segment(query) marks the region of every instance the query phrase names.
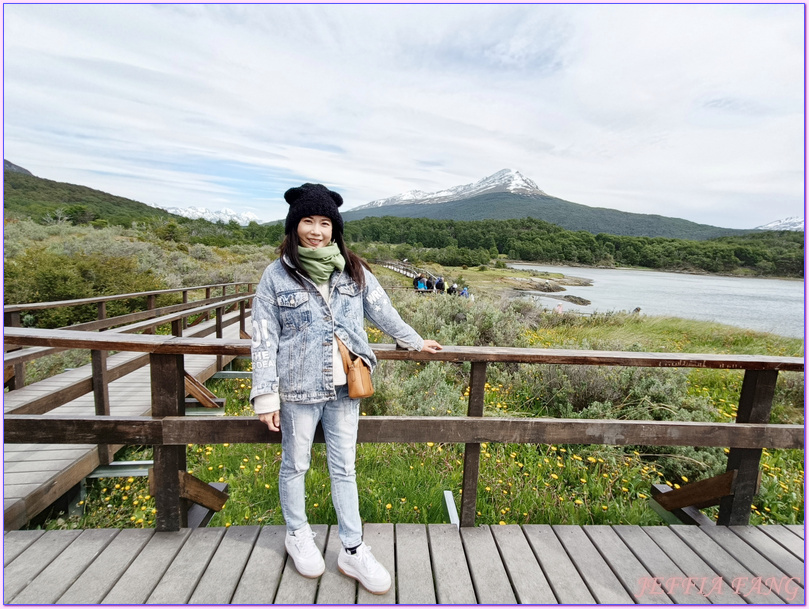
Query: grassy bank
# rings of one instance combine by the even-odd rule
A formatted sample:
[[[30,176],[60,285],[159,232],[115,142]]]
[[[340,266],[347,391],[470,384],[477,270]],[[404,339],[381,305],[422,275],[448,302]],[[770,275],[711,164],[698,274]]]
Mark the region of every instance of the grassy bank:
[[[651,483],[662,482],[675,486],[724,472],[727,452],[720,448],[515,445],[495,443],[483,446],[477,504],[478,523],[611,523],[652,524],[661,522],[648,506]],[[402,317],[422,334],[448,344],[640,351],[729,353],[803,356],[803,341],[709,323],[617,313],[582,316],[545,311],[529,300],[480,295],[472,302],[463,298],[419,296],[408,290],[389,290]],[[487,416],[645,419],[733,422],[742,381],[741,371],[491,364],[485,395]],[[357,461],[361,514],[369,522],[445,522],[441,492],[451,490],[460,506],[463,446],[429,443],[404,445],[360,444]],[[230,498],[222,512],[215,516],[212,525],[282,524],[277,487],[280,447],[276,445],[189,445],[188,470],[203,480],[229,482]],[[376,394],[360,404],[363,415],[464,415],[467,406],[469,366],[447,363],[381,362],[375,375]],[[50,521],[49,527],[153,526],[154,499],[148,496],[144,479],[98,480],[90,489],[84,515]],[[803,523],[803,451],[763,451],[761,490],[756,500],[751,523]],[[336,523],[323,447],[316,445],[307,484],[307,508],[312,523]],[[803,374],[779,374],[772,423],[803,423]],[[250,389],[249,374],[242,379],[216,380],[208,384],[218,396],[227,397],[227,414],[235,416],[254,416],[247,402]],[[380,269],[379,275],[385,285],[408,287],[408,279]],[[371,342],[388,341],[378,330],[368,328]]]

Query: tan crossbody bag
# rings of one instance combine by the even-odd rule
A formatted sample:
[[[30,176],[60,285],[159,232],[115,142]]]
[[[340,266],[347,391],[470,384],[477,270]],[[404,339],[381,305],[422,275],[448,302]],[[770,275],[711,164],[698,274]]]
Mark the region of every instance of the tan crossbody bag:
[[[358,357],[352,360],[350,356],[349,351],[342,341],[335,335],[342,358],[345,374],[346,372],[349,397],[355,399],[373,396],[374,390],[371,379],[371,372],[369,368],[362,358]]]

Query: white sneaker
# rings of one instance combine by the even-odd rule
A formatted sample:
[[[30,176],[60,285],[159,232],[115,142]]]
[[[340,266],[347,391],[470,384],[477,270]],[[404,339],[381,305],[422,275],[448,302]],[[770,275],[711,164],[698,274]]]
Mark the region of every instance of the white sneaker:
[[[357,580],[371,593],[381,595],[389,591],[391,584],[391,576],[384,566],[380,564],[371,552],[371,548],[363,542],[356,550],[356,554],[350,554],[344,548],[338,555],[338,569],[344,574]]]
[[[285,538],[285,547],[288,553],[293,560],[297,571],[303,576],[309,578],[316,578],[322,575],[325,570],[325,563],[323,557],[314,542],[315,534],[311,529],[308,523],[305,526],[291,534],[288,531]]]

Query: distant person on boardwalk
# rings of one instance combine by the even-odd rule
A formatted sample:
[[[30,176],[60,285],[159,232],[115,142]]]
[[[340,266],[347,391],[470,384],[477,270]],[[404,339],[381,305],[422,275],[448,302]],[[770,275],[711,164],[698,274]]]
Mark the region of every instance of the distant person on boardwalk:
[[[432,291],[434,287],[434,281],[432,277],[428,277],[427,279],[426,277],[426,289],[430,291]]]
[[[424,275],[422,274],[423,275],[419,275],[417,286],[418,291],[422,291],[426,290],[426,281]]]
[[[420,274],[416,274],[413,279],[413,288],[415,289],[419,289],[418,285],[420,280],[421,276]]]
[[[468,297],[469,295],[468,287],[466,286],[464,286],[460,292],[460,296],[464,297]]]
[[[444,280],[443,276],[439,276],[436,282],[435,287],[436,291],[443,294],[445,291],[446,286]]]
[[[447,293],[450,295],[456,295],[458,290],[457,289],[457,283],[454,283],[448,288]]]
[[[332,500],[337,516],[339,537],[342,544],[337,560],[338,569],[375,594],[385,594],[391,587],[391,575],[374,557],[369,546],[363,543],[355,467],[356,444],[359,416],[359,399],[349,398],[346,376],[337,344],[338,337],[355,357],[361,358],[373,369],[377,361],[369,345],[363,321],[364,317],[410,350],[434,353],[443,348],[435,340],[425,340],[399,316],[366,262],[347,248],[343,238],[343,219],[338,209],[343,197],[322,185],[309,183],[287,190],[284,196],[290,206],[285,225],[285,237],[279,249],[280,257],[265,269],[253,302],[252,338],[253,384],[250,400],[260,420],[273,432],[281,431],[282,449],[279,483],[280,506],[286,523],[285,548],[300,575],[314,579],[325,573],[324,559],[316,545],[306,513],[305,476],[310,466],[312,441],[319,421],[322,425],[326,443]]]
[[[561,303],[560,303],[558,304],[557,304],[554,310],[556,314],[563,314],[563,307]]]

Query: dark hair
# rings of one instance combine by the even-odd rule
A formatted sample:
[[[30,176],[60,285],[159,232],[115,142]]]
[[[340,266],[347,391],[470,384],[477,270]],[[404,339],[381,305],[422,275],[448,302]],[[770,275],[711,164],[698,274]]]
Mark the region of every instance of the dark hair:
[[[278,250],[282,265],[292,278],[302,286],[304,285],[301,276],[311,279],[301,264],[298,254],[298,247],[300,243],[297,231],[292,231],[286,235]],[[344,241],[342,233],[334,232],[333,238],[345,260],[345,270],[352,279],[361,288],[365,288],[365,279],[363,267],[372,273],[371,268],[365,260],[347,248]]]

